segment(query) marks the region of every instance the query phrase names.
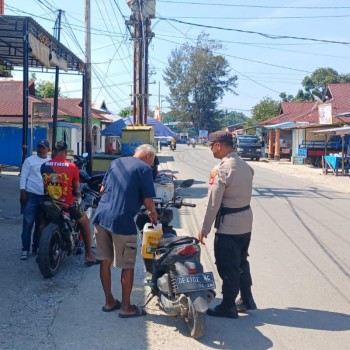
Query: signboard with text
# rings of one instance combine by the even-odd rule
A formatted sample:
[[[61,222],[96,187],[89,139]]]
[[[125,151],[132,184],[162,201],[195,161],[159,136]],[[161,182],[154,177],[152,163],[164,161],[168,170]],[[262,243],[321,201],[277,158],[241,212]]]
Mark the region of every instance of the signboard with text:
[[[319,123],[322,124],[332,124],[332,105],[330,104],[323,104],[318,106],[319,116]]]
[[[208,140],[208,130],[199,130],[199,139],[201,139],[205,142],[209,141]]]
[[[34,102],[32,104],[32,115],[33,119],[51,118],[52,113],[51,112],[51,105],[50,103],[46,103]]]

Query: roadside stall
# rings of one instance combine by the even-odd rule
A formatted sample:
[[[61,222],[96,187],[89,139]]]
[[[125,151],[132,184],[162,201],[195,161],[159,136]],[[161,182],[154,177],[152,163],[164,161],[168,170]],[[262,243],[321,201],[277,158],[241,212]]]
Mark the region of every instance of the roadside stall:
[[[350,166],[350,148],[349,144],[350,140],[350,126],[342,126],[344,127],[333,128],[321,130],[313,131],[315,133],[321,133],[325,134],[326,143],[329,135],[336,135],[340,136],[341,140],[341,152],[327,155],[326,152],[323,158],[323,173],[327,175],[329,171],[330,172],[337,176],[340,174],[343,175],[349,174]]]

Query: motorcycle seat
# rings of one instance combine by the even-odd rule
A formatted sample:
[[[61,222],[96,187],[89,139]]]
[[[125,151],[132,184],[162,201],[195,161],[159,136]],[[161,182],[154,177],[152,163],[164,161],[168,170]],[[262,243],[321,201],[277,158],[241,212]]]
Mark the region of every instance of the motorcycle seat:
[[[176,245],[181,244],[188,244],[193,243],[193,237],[179,236],[172,236],[174,237],[165,238],[161,239],[161,240],[158,245],[158,248],[169,248]]]

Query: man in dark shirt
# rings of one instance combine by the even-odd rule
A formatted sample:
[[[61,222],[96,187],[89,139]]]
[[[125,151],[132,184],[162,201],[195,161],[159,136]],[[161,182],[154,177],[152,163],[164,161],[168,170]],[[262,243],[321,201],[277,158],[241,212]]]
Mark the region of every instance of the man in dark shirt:
[[[137,230],[134,218],[143,204],[148,211],[150,220],[155,223],[158,219],[153,200],[155,193],[151,166],[154,162],[156,152],[152,146],[145,144],[137,148],[133,157],[118,158],[111,163],[102,183],[102,196],[94,216],[93,222],[96,227],[96,257],[101,260],[100,271],[100,277],[105,296],[105,304],[101,310],[107,312],[120,309],[119,317],[124,318],[142,316],[146,314],[144,310],[130,303],[130,298],[133,284],[137,247]],[[122,298],[121,303],[114,298],[111,289],[111,268],[113,261],[115,267],[121,268]]]

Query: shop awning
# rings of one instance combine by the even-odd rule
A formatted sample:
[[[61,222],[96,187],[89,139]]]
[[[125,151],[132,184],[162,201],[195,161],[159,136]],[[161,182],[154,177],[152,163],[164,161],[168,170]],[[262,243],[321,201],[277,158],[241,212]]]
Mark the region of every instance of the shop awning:
[[[302,122],[282,122],[284,123],[279,123],[271,125],[269,125],[263,126],[267,129],[290,129],[297,128],[303,126],[310,123],[306,122],[308,123]]]
[[[350,134],[350,126],[344,126],[342,127],[332,128],[320,130],[314,131],[312,131],[310,132],[322,134],[330,134],[341,135]]]

